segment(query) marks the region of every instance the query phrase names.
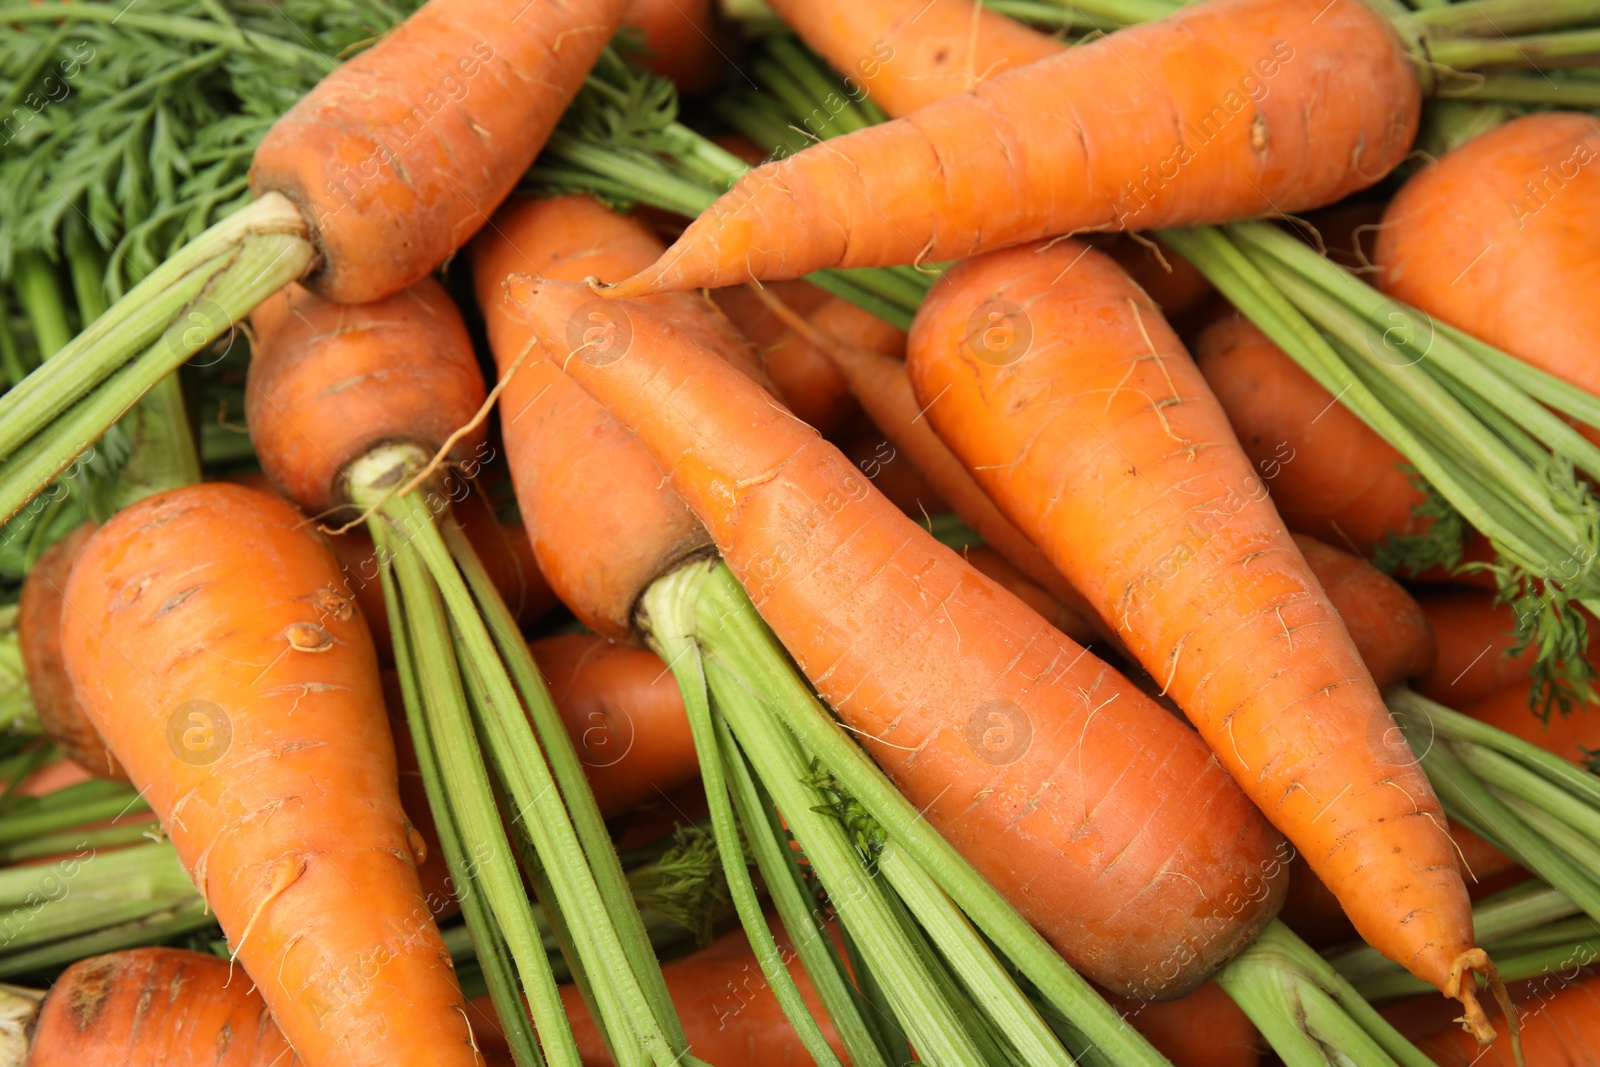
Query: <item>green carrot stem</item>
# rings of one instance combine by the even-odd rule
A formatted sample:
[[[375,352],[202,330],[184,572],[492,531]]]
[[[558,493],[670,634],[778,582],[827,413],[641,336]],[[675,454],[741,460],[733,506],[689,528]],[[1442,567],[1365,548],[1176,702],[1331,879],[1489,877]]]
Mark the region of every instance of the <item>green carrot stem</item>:
[[[147,839],[159,831],[159,825],[153,818],[121,825],[49,834],[0,847],[0,865],[69,853],[82,845],[96,850],[123,845],[134,844]]]
[[[1456,99],[1513,104],[1548,104],[1571,110],[1584,110],[1600,107],[1600,82],[1555,76],[1548,74],[1534,74],[1497,73],[1464,78],[1441,85],[1437,94],[1444,99]]]
[[[1600,938],[1587,938],[1526,951],[1495,956],[1496,968],[1502,980],[1508,983],[1524,981],[1566,970],[1574,971],[1600,959]],[[1397,971],[1355,983],[1357,990],[1368,1000],[1378,1002],[1434,991],[1434,987],[1403,971]],[[1570,982],[1576,973],[1565,976],[1556,986]]]
[[[1043,999],[1087,1040],[1123,1067],[1166,1064],[1164,1058],[1088,985],[972,866],[928,824],[791,670],[762,672],[751,678],[752,689],[762,694],[763,705],[872,813],[890,837],[909,852],[1038,991]],[[718,656],[742,666],[783,663],[787,655],[763,623],[731,572],[723,565],[714,569],[701,595],[700,616],[716,624]],[[708,640],[705,623],[701,625],[702,640]]]
[[[385,589],[393,632],[405,635],[412,685],[406,713],[420,753],[426,745],[438,767],[441,805],[434,810],[452,821],[461,843],[451,874],[459,896],[481,893],[486,910],[515,965],[545,1059],[558,1067],[581,1067],[579,1055],[494,797],[487,770],[473,728],[441,596],[423,565],[408,547],[409,529],[381,514],[368,523],[382,567],[394,574]],[[352,471],[353,494],[359,507],[378,504],[384,494],[370,489],[371,480]],[[487,947],[493,942],[487,937],[478,943]]]
[[[27,252],[18,255],[13,271],[12,285],[33,332],[38,360],[44,361],[70,343],[74,333],[69,316],[69,308],[56,265],[41,252]]]
[[[8,811],[0,822],[0,845],[11,845],[87,823],[116,818],[131,813],[148,811],[148,806],[129,790],[124,793],[87,800],[82,803],[50,810]]]
[[[1595,0],[1539,0],[1535,3],[1528,0],[1476,0],[1469,4],[1449,4],[1417,13],[1414,18],[1417,23],[1435,31],[1466,35],[1497,37],[1600,21],[1600,3]]]
[[[14,952],[0,953],[0,979],[59,968],[86,957],[149,944],[156,944],[215,925],[215,919],[197,895],[192,900],[173,908],[155,912],[141,918]]]
[[[1592,65],[1600,55],[1600,30],[1587,29],[1562,32],[1510,37],[1464,37],[1452,38],[1428,37],[1428,53],[1433,63],[1457,70],[1492,68],[1537,70],[1551,67]]]

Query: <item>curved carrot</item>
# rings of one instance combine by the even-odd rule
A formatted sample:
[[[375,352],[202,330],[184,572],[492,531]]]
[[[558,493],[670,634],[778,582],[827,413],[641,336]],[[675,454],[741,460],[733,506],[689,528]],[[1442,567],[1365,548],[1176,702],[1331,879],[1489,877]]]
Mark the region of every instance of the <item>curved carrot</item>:
[[[587,360],[565,340],[566,322],[593,297],[584,285],[517,277],[506,293],[546,342],[547,354],[637,436],[714,536],[722,555],[798,665],[913,803],[1076,966],[1111,989],[1145,998],[1177,996],[1195,987],[1246,943],[1277,910],[1283,877],[1277,837],[1186,727],[889,504],[834,447],[769,399],[758,386],[639,303],[609,305],[632,339],[620,358]]]
[[[530,358],[511,377],[500,399],[502,430],[520,508],[541,570],[557,595],[591,629],[617,641],[631,638],[635,601],[650,582],[686,559],[710,549],[710,538],[688,508],[669,488],[654,461],[598,405],[542,359]],[[521,272],[573,279],[621,275],[658,256],[662,243],[636,220],[621,217],[590,198],[577,196],[511,202],[496,216],[494,228],[472,246],[475,286],[502,376],[533,342],[533,331],[501,297],[506,277]],[[736,329],[698,294],[663,297],[656,306],[747,373],[765,379],[752,351]],[[581,336],[589,326],[586,318],[575,327]],[[606,306],[597,302],[588,314],[598,314]]]
[[[1270,490],[1275,505],[1288,526],[1369,557],[1388,536],[1421,533],[1426,524],[1413,513],[1424,497],[1404,471],[1405,458],[1337,400],[1251,323],[1235,313],[1203,330],[1196,343],[1194,358],[1249,458]]]
[[[1341,899],[1360,933],[1381,952],[1462,1002],[1481,1033],[1488,1027],[1460,968],[1487,959],[1474,947],[1470,906],[1439,802],[1394,723],[1340,619],[1288,534],[1194,363],[1146,295],[1108,258],[1077,242],[1059,241],[980,256],[954,267],[931,291],[912,328],[907,369],[936,429],[1004,510],[1117,630],[1130,650],[1205,737],[1219,760]]]
[[[42,553],[24,579],[19,599],[17,624],[19,644],[31,699],[44,734],[69,758],[98,777],[127,782],[127,777],[86,716],[66,672],[61,642],[63,595],[71,569],[83,546],[96,529],[95,523],[85,522]]]
[[[347,304],[384,298],[424,278],[475,233],[527,169],[621,20],[628,0],[575,0],[527,5],[491,0],[430,0],[374,46],[340,66],[275,122],[255,151],[249,180],[256,195],[278,191],[295,203],[307,221],[322,263],[303,281],[326,298]]]
[[[602,814],[609,818],[626,812],[647,799],[666,794],[698,777],[699,768],[688,720],[677,683],[662,660],[651,651],[610,642],[596,635],[567,634],[532,642],[529,647],[547,683],[583,764]]]
[[[821,268],[875,266],[952,259],[1049,236],[1096,229],[1147,229],[1306,209],[1333,201],[1378,179],[1403,158],[1415,134],[1421,94],[1411,60],[1389,25],[1366,5],[1302,0],[1220,0],[1184,8],[1167,19],[1130,28],[985,82],[974,92],[937,101],[909,116],[817,144],[787,159],[756,168],[695,221],[655,265],[609,290],[614,297],[796,277]]]
[[[68,584],[62,636],[67,667],[87,714],[164,824],[178,853],[296,1051],[307,1064],[475,1064],[459,988],[419,886],[411,836],[398,800],[396,764],[371,640],[352,603],[337,592],[339,571],[333,555],[288,502],[240,486],[207,483],[147,497],[114,517],[85,546]]]
[[[1387,292],[1582,389],[1600,395],[1600,366],[1587,354],[1600,325],[1600,312],[1591,296],[1600,280],[1596,226],[1600,224],[1600,120],[1584,113],[1544,112],[1513,120],[1463,144],[1411,178],[1394,197],[1384,215],[1373,257],[1382,269],[1379,284]],[[1581,427],[1590,440],[1600,441],[1600,427]]]
[[[1438,641],[1438,658],[1433,670],[1415,685],[1421,694],[1452,707],[1462,707],[1529,678],[1538,650],[1531,645],[1515,657],[1506,655],[1516,645],[1514,612],[1510,605],[1497,603],[1494,595],[1481,589],[1420,589],[1417,600],[1429,619]]]
[[[1441,1067],[1513,1067],[1523,1062],[1541,1067],[1592,1067],[1600,1041],[1600,975],[1567,978],[1558,973],[1532,983],[1528,991],[1515,999],[1521,1023],[1522,1061],[1514,1059],[1508,1036],[1504,1035],[1488,1048],[1479,1047],[1465,1035],[1447,1031],[1418,1042],[1418,1048]]]
[[[723,56],[717,44],[718,32],[713,15],[712,0],[630,0],[622,22],[642,33],[642,44],[649,54],[638,59],[644,66],[673,81],[682,95],[694,95],[706,92],[716,85],[723,65]]]
[[[391,297],[365,305],[339,305],[309,292],[299,298],[281,325],[258,345],[252,357],[246,391],[246,417],[262,468],[281,491],[315,518],[346,505],[343,480],[346,467],[381,443],[414,440],[433,450],[472,421],[486,396],[469,337],[454,304],[438,283],[426,278]],[[450,458],[468,463],[483,461],[484,430],[478,426],[455,440]]]
[[[1397,683],[1428,675],[1437,657],[1436,640],[1428,618],[1413,597],[1393,579],[1366,561],[1302,534],[1294,534],[1292,538],[1346,628],[1360,658],[1381,693]]]
[[[969,92],[988,79],[1003,72],[1060,53],[1066,43],[1040,33],[969,0],[879,0],[870,4],[845,0],[772,0],[771,7],[816,51],[844,75],[851,94],[863,91],[890,116],[898,118],[944,97]]]

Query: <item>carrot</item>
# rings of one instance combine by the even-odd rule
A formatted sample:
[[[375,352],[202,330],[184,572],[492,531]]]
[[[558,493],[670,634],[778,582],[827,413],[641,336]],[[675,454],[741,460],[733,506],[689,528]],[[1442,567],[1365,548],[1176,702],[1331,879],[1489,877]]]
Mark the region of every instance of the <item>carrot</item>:
[[[29,690],[43,733],[69,758],[99,777],[125,782],[128,778],[87,718],[67,676],[61,644],[62,597],[71,569],[83,546],[96,529],[95,523],[85,522],[41,554],[24,579],[18,606],[18,638]]]
[[[180,857],[300,1058],[309,1064],[475,1064],[456,979],[420,889],[415,868],[419,843],[400,809],[395,762],[371,640],[352,603],[337,592],[338,563],[289,503],[237,486],[210,483],[156,494],[119,513],[85,544],[67,587],[62,640],[67,668],[87,714],[164,824]]]
[[[1077,242],[1060,241],[981,256],[953,268],[931,291],[916,319],[908,349],[908,371],[936,429],[1001,507],[1082,593],[1204,736],[1219,759],[1338,896],[1361,934],[1381,952],[1463,1003],[1478,1033],[1491,1032],[1462,969],[1489,965],[1473,942],[1470,907],[1439,803],[1384,704],[1337,613],[1288,534],[1195,365],[1142,291],[1108,258]]]
[[[633,0],[627,6],[623,24],[642,33],[641,43],[648,53],[640,59],[644,66],[673,81],[682,95],[694,95],[706,92],[716,85],[723,65],[723,55],[718,46],[719,33],[714,20],[711,0]]]
[[[557,595],[590,629],[617,641],[631,638],[636,600],[647,584],[680,562],[709,550],[710,538],[685,505],[670,491],[654,461],[590,399],[544,361],[531,359],[512,375],[501,398],[502,431],[522,516],[541,570]],[[501,299],[502,282],[512,273],[530,271],[554,277],[580,278],[613,272],[613,263],[646,264],[660,252],[661,242],[636,221],[621,217],[585,196],[511,202],[497,215],[494,229],[471,248],[475,285],[502,376],[533,341],[532,332]],[[657,304],[749,374],[762,376],[754,355],[738,332],[697,294],[665,298]]]
[[[1438,640],[1438,658],[1433,670],[1418,682],[1416,689],[1427,697],[1456,708],[1471,704],[1497,691],[1530,678],[1538,650],[1531,646],[1515,656],[1506,655],[1516,645],[1514,612],[1510,605],[1497,603],[1493,595],[1480,589],[1425,589],[1417,592],[1417,601],[1427,615]]]
[[[996,551],[985,545],[965,549],[964,556],[973,568],[1003,587],[1025,603],[1060,632],[1086,646],[1099,639],[1097,627],[1066,603],[1032,581]]]
[[[1534,985],[1533,995],[1518,999],[1523,1060],[1514,1059],[1508,1037],[1503,1037],[1488,1048],[1479,1048],[1462,1034],[1446,1032],[1419,1042],[1417,1047],[1441,1067],[1511,1067],[1522,1062],[1547,1067],[1588,1067],[1596,1062],[1595,1053],[1600,1047],[1600,975],[1566,978],[1554,975]]]
[[[1400,160],[1415,135],[1420,96],[1411,60],[1388,24],[1363,4],[1328,5],[1311,0],[1223,0],[1190,8],[993,78],[970,93],[938,101],[904,118],[838,137],[752,171],[694,223],[655,265],[609,290],[614,297],[795,277],[823,268],[877,266],[949,259],[1053,235],[1096,229],[1147,229],[1306,209],[1333,201],[1378,179]],[[1096,101],[1094,110],[1041,105],[1041,101]]]
[[[1361,660],[1380,692],[1395,684],[1427,675],[1437,659],[1436,641],[1427,615],[1405,589],[1365,560],[1298,533],[1292,538],[1346,628]]]
[[[1600,753],[1600,706],[1579,706],[1566,715],[1552,715],[1546,723],[1528,709],[1529,682],[1514,683],[1462,708],[1463,713],[1540,747],[1580,766],[1593,766],[1596,751]]]
[[[698,777],[699,768],[681,694],[665,664],[653,652],[609,642],[595,635],[564,634],[531,643],[530,647],[584,764],[602,814],[608,818],[624,813],[647,799],[666,794]]]
[[[1460,146],[1411,178],[1391,200],[1379,229],[1374,259],[1382,269],[1379,284],[1389,294],[1590,393],[1600,394],[1600,370],[1585,349],[1600,324],[1591,294],[1596,280],[1594,223],[1600,219],[1600,180],[1593,165],[1600,150],[1600,121],[1585,113],[1545,112],[1510,121]],[[1600,427],[1579,427],[1591,440],[1600,441]]]
[[[840,448],[864,475],[873,481],[877,489],[908,516],[925,521],[928,517],[950,511],[950,507],[934,489],[924,473],[917,469],[910,459],[875,429],[838,441]]]
[[[1194,988],[1252,938],[1277,910],[1283,877],[1274,835],[1188,729],[893,507],[833,447],[768,399],[759,387],[642,304],[616,304],[632,340],[620,359],[586,361],[565,339],[566,322],[593,298],[583,285],[516,277],[506,293],[546,343],[547,354],[637,436],[710,531],[730,568],[801,669],[915,806],[1073,964],[1109,988],[1143,998],[1178,996]]]
[[[1260,1059],[1261,1038],[1251,1021],[1219,984],[1211,981],[1176,1001],[1143,1003],[1112,995],[1108,1000],[1176,1067],[1256,1067]]]
[[[422,279],[471,237],[525,172],[622,18],[628,0],[571,0],[529,8],[488,0],[431,0],[372,48],[351,59],[299,101],[273,125],[255,151],[249,180],[257,196],[277,191],[300,208],[322,261],[303,281],[324,297],[343,303],[367,302],[391,295]]]
[[[1276,507],[1289,527],[1370,558],[1388,536],[1420,534],[1427,524],[1414,513],[1424,496],[1404,471],[1405,458],[1364,423],[1246,319],[1236,313],[1203,330],[1196,343],[1194,358],[1260,478],[1269,486]]]
[[[1206,278],[1192,264],[1158,242],[1122,237],[1111,242],[1105,250],[1151,298],[1169,320],[1194,309],[1209,295],[1215,291]]]
[[[947,96],[970,92],[996,74],[1058,54],[1066,45],[968,0],[882,0],[871,4],[839,0],[771,0],[772,8],[815,50],[845,76],[847,89],[855,96],[865,91],[890,117],[900,117]]]

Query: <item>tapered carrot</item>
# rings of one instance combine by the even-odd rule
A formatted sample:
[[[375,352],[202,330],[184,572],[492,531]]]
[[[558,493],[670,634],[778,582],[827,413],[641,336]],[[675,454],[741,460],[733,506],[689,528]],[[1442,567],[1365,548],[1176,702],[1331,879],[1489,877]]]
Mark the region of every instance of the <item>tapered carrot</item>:
[[[97,527],[91,522],[79,526],[43,553],[25,577],[19,600],[17,625],[19,645],[32,702],[44,733],[68,757],[97,776],[125,782],[128,778],[86,717],[66,672],[61,643],[62,599],[70,571],[83,546]]]
[[[1292,538],[1343,624],[1361,660],[1381,693],[1394,684],[1428,675],[1437,657],[1437,644],[1428,617],[1405,588],[1364,560],[1300,533]]]
[[[694,223],[654,266],[610,290],[614,297],[794,277],[822,268],[890,265],[955,258],[1053,235],[1098,229],[1139,229],[1194,224],[1320,206],[1372,183],[1400,161],[1415,133],[1421,95],[1410,58],[1389,25],[1366,5],[1296,0],[1225,0],[1192,7],[986,81],[973,92],[937,101],[907,117],[832,139],[751,172]]]
[[[337,562],[289,503],[236,485],[212,484],[173,490],[144,500],[113,517],[85,546],[67,587],[62,641],[69,674],[91,720],[163,822],[180,856],[297,1053],[308,1064],[476,1064],[453,971],[418,884],[413,849],[397,794],[395,762],[371,640],[352,603],[337,592]]]
[[[327,298],[346,303],[371,301],[390,295],[423,278],[475,233],[528,167],[622,18],[628,0],[566,0],[527,7],[490,0],[431,0],[372,48],[339,67],[275,123],[255,151],[249,180],[256,195],[278,191],[300,207],[322,261],[304,282]]]
[[[653,652],[610,642],[595,635],[566,634],[533,642],[530,647],[578,751],[602,814],[609,818],[629,810],[644,800],[667,794],[697,777],[699,772],[690,727],[677,684],[665,664]]]
[[[1510,605],[1498,603],[1492,593],[1483,590],[1439,588],[1419,590],[1416,599],[1428,617],[1438,640],[1438,657],[1434,668],[1415,685],[1419,693],[1451,707],[1461,708],[1529,678],[1538,652],[1532,645],[1514,657],[1506,654],[1516,645],[1514,612]]]
[[[929,294],[914,325],[907,355],[911,380],[936,429],[1001,507],[1088,599],[1206,739],[1220,760],[1338,896],[1361,934],[1381,952],[1463,1003],[1479,1034],[1491,1032],[1462,969],[1489,966],[1473,942],[1470,907],[1439,802],[1386,708],[1337,613],[1291,539],[1195,365],[1147,297],[1108,258],[1074,241],[990,253],[955,267]]]
[[[671,492],[651,457],[558,371],[539,359],[529,359],[510,379],[501,398],[502,430],[519,504],[541,570],[557,595],[591,629],[617,641],[631,638],[636,598],[649,582],[677,564],[710,548],[709,537],[687,507]],[[494,229],[472,247],[475,285],[502,376],[533,342],[533,332],[501,298],[505,278],[518,271],[575,279],[629,270],[658,256],[662,244],[641,223],[617,215],[586,196],[513,202],[498,214]],[[764,377],[746,340],[698,294],[665,298],[657,305],[749,374]],[[605,330],[602,322],[581,317],[574,327],[581,338],[587,329]],[[599,301],[586,313],[592,317],[605,311]]]
[[[548,355],[636,435],[714,536],[723,557],[798,665],[925,817],[1077,967],[1112,989],[1146,998],[1177,996],[1193,988],[1251,939],[1277,909],[1283,874],[1275,836],[1187,728],[880,497],[839,451],[770,400],[757,385],[640,304],[611,305],[626,318],[631,343],[619,359],[591,359],[565,339],[566,322],[593,298],[582,285],[519,277],[506,293],[545,341]]]
[[[1600,1048],[1600,975],[1575,975],[1570,978],[1558,972],[1532,984],[1528,991],[1517,998],[1517,1008],[1521,1021],[1522,1062],[1543,1067],[1592,1067],[1596,1062],[1596,1050]],[[1513,1055],[1508,1037],[1503,1036],[1487,1049],[1479,1047],[1464,1035],[1447,1031],[1418,1042],[1418,1047],[1441,1067],[1512,1067],[1519,1062]]]
[[[969,0],[887,0],[867,4],[836,0],[775,0],[772,8],[815,50],[845,76],[848,90],[867,93],[889,116],[898,118],[944,97],[969,92],[996,74],[1055,55],[1066,45]]]
[[[1591,393],[1600,394],[1600,369],[1586,353],[1600,323],[1600,311],[1589,297],[1600,277],[1596,262],[1596,223],[1600,221],[1600,180],[1595,163],[1600,154],[1600,121],[1590,114],[1545,112],[1513,120],[1463,144],[1411,178],[1391,200],[1379,229],[1374,258],[1382,269],[1378,283],[1389,294]],[[1589,439],[1600,441],[1600,428],[1583,427]]]

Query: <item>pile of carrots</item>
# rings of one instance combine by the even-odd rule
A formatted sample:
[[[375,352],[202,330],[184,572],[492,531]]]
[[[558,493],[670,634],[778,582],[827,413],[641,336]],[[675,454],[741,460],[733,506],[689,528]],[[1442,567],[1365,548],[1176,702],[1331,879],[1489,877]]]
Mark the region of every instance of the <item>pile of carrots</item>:
[[[1600,7],[1566,2],[1113,0],[1089,10],[983,0],[567,0],[533,4],[431,0],[337,67],[264,134],[249,175],[255,203],[198,240],[183,272],[155,273],[0,402],[19,428],[0,464],[7,501],[33,495],[167,373],[188,314],[209,316],[190,346],[246,344],[249,458],[213,464],[39,548],[9,615],[31,706],[0,752],[0,1065],[341,1065],[879,1063],[1573,1065],[1600,1062],[1600,774],[1597,452],[1560,448],[1498,409],[1480,427],[1540,473],[1538,515],[1579,540],[1541,566],[1440,485],[1402,431],[1436,412],[1417,375],[1468,398],[1483,379],[1393,358],[1380,317],[1393,309],[1492,362],[1501,383],[1600,446],[1600,96],[1592,92]],[[1374,294],[1370,329],[1290,313],[1333,301],[1236,258],[1187,262],[1174,249],[1262,219]],[[141,910],[96,872],[139,847],[193,884]],[[1355,360],[1357,384],[1392,406],[1378,419],[1284,340],[1297,321]],[[1475,108],[1473,135],[1425,153],[1452,108]],[[114,367],[89,358],[133,323],[140,347]],[[1484,6],[1517,38],[1510,59],[1475,20]],[[1510,69],[1545,58],[1564,71],[1544,89]],[[284,251],[245,281],[236,275],[269,237]],[[1504,472],[1464,443],[1448,462]]]

